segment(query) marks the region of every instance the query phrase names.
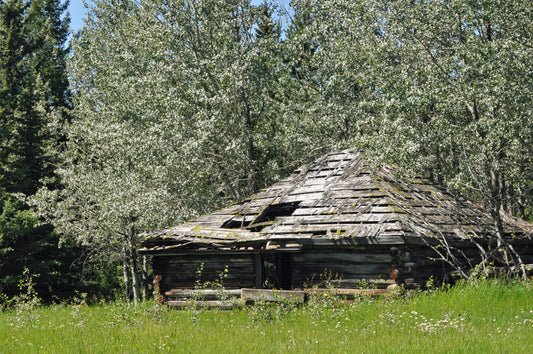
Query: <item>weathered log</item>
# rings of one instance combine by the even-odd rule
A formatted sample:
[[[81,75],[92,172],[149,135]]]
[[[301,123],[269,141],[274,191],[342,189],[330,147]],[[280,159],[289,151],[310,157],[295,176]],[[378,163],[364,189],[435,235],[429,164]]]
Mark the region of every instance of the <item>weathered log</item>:
[[[373,288],[385,288],[392,284],[396,283],[394,279],[389,279],[377,278],[372,275],[361,275],[357,277],[348,278],[344,277],[340,279],[325,280],[318,278],[310,278],[307,276],[295,276],[293,280],[295,287],[308,287],[317,284],[322,284],[326,281],[331,284],[336,288],[350,289]]]
[[[233,299],[231,300],[215,300],[205,301],[183,300],[175,300],[167,301],[168,306],[180,308],[189,307],[201,307],[227,309],[240,308],[244,306],[245,302],[239,299]]]
[[[168,299],[178,300],[179,299],[186,300],[186,299],[209,300],[216,300],[234,298],[241,298],[241,289],[173,289],[165,292],[165,297]]]
[[[323,289],[317,288],[319,289],[315,289],[304,289],[305,294],[310,295],[332,295],[340,297],[343,297],[347,299],[352,299],[358,296],[369,296],[373,297],[380,296],[384,295],[388,293],[388,288],[382,289],[345,289],[341,288]]]
[[[241,295],[241,299],[248,301],[283,301],[287,300],[296,302],[297,303],[303,303],[305,295],[303,291],[299,290],[279,290],[263,289],[259,289],[243,288]]]

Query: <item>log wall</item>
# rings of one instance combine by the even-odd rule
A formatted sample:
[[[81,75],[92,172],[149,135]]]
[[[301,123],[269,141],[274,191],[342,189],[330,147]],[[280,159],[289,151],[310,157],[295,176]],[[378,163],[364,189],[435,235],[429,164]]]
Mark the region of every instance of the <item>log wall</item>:
[[[220,283],[225,289],[253,288],[255,283],[254,274],[254,258],[252,254],[238,255],[215,255],[167,256],[160,256],[154,257],[154,271],[156,275],[162,275],[159,284],[161,295],[172,289],[193,289],[198,287],[205,288],[217,287],[216,283]]]
[[[395,282],[390,278],[391,264],[390,247],[377,248],[371,247],[366,249],[312,249],[293,254],[293,287],[297,288],[301,288],[332,286],[339,288],[355,288],[365,286],[374,286],[382,289]]]
[[[334,247],[305,246],[297,251],[265,250],[248,253],[219,254],[215,253],[197,254],[164,255],[154,256],[153,261],[154,272],[161,294],[167,298],[174,289],[217,288],[232,289],[274,287],[278,289],[304,289],[313,287],[346,289],[369,288],[383,289],[392,284],[398,283],[413,287],[424,286],[426,281],[431,278],[438,282],[450,280],[455,269],[442,260],[434,248],[420,242],[412,242],[402,245],[370,245],[355,247]],[[479,250],[471,243],[457,243],[453,248],[456,257],[463,262],[464,271],[480,262]],[[533,264],[533,253],[530,245],[517,245],[525,263]],[[442,247],[438,248],[442,252]]]

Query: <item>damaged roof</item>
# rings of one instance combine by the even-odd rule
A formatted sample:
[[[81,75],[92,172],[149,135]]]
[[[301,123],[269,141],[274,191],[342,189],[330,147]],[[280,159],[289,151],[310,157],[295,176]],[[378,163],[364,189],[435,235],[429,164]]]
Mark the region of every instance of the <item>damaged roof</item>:
[[[170,229],[142,234],[141,251],[147,253],[179,248],[245,248],[262,247],[268,242],[296,241],[300,244],[402,244],[407,237],[440,237],[444,236],[460,239],[475,237],[487,237],[495,234],[494,222],[489,213],[471,201],[457,199],[446,190],[423,178],[401,176],[395,167],[384,166],[374,172],[370,167],[366,153],[345,150],[332,152],[305,166],[298,169],[290,176],[241,202]],[[531,224],[506,216],[504,227],[507,237],[531,236]]]

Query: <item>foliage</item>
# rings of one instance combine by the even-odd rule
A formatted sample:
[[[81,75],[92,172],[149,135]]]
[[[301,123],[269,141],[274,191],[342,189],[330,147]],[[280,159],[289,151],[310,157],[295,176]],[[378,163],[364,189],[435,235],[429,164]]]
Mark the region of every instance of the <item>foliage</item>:
[[[297,14],[286,43],[293,80],[290,103],[286,106],[306,122],[312,138],[309,145],[333,147],[347,145],[367,148],[377,154],[381,161],[394,162],[413,173],[423,175],[455,191],[459,195],[477,199],[486,205],[495,221],[494,248],[503,250],[501,256],[491,252],[498,262],[519,267],[522,258],[505,242],[501,211],[524,218],[531,217],[532,146],[531,67],[531,9],[524,3],[457,1],[349,1],[341,0],[321,1],[303,0],[292,2]]]
[[[284,43],[287,68],[292,74],[290,97],[286,107],[304,121],[313,146],[365,146],[388,161],[394,161],[404,168],[422,174],[459,192],[477,198],[491,208],[496,217],[500,209],[525,218],[531,207],[532,118],[531,113],[531,10],[526,3],[455,1],[356,1],[334,0],[326,1],[296,0],[291,3],[296,13]]]
[[[381,41],[380,54],[388,54],[382,62],[380,82],[384,90],[385,115],[379,133],[388,138],[394,137],[392,145],[387,138],[388,147],[379,149],[400,161],[402,166],[410,166],[457,190],[465,192],[486,203],[497,214],[500,209],[525,217],[528,180],[531,176],[532,128],[531,103],[531,48],[526,38],[531,36],[530,8],[520,2],[510,5],[506,2],[469,2],[457,1],[435,2],[398,2],[391,3],[383,13],[388,20],[381,30],[387,34]]]
[[[279,34],[269,18],[272,13],[258,8],[245,1],[147,1],[95,1],[84,27],[72,41],[73,54],[69,60],[72,87],[75,93],[72,121],[62,126],[61,132],[67,137],[66,147],[61,153],[62,164],[56,171],[61,178],[64,189],[42,189],[36,201],[43,217],[47,217],[64,236],[72,235],[83,244],[106,251],[100,254],[110,261],[124,260],[133,283],[137,278],[136,237],[141,231],[170,226],[228,201],[240,199],[279,177],[288,158],[283,152],[292,149],[276,114],[278,104],[274,99],[278,74],[277,57],[272,55],[279,44]],[[255,27],[259,20],[268,35],[259,35]]]
[[[55,0],[9,0],[0,2],[0,224],[0,291],[4,298],[11,298],[19,292],[18,285],[23,278],[25,269],[36,275],[34,289],[44,301],[72,295],[78,268],[70,266],[79,255],[79,250],[66,242],[59,248],[59,238],[50,224],[42,224],[25,199],[32,196],[43,184],[44,179],[53,188],[57,188],[57,181],[53,172],[56,148],[61,139],[52,125],[52,115],[60,117],[59,121],[67,120],[70,101],[65,59],[69,49],[66,45],[69,18],[62,15],[68,4]]]
[[[380,1],[316,0],[292,0],[292,20],[283,25],[278,7],[268,0],[259,5],[243,0],[94,0],[84,27],[73,39],[68,69],[73,96],[73,117],[68,117],[52,105],[43,109],[54,117],[49,133],[66,142],[56,152],[60,161],[55,172],[65,187],[59,190],[53,177],[34,199],[41,217],[53,223],[64,240],[80,242],[103,261],[124,265],[124,281],[139,298],[137,235],[143,231],[167,227],[244,197],[283,177],[286,172],[325,151],[346,146],[371,149],[381,160],[391,161],[488,205],[495,220],[497,248],[507,249],[503,257],[510,265],[522,262],[504,243],[500,211],[526,218],[532,218],[532,93],[531,9],[527,2],[427,1],[387,0]],[[32,154],[47,172],[50,150],[41,149]],[[27,77],[37,84],[52,83],[32,68]],[[59,96],[38,91],[39,102],[59,102]],[[23,116],[37,121],[42,115],[34,107]],[[63,43],[59,24],[54,22],[57,43]],[[52,86],[65,93],[64,78]]]

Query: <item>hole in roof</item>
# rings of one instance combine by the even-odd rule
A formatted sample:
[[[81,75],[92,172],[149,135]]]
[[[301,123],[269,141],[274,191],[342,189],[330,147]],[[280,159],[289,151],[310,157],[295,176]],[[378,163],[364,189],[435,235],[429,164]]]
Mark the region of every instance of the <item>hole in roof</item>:
[[[246,218],[241,216],[242,217],[234,217],[230,219],[225,221],[222,225],[221,228],[234,229],[243,228],[249,225],[250,224],[250,220],[247,221]]]
[[[299,207],[300,201],[296,201],[298,202],[282,203],[276,204],[272,204],[265,208],[261,214],[255,219],[253,223],[256,224],[265,222],[270,221],[274,221],[277,217],[282,216],[288,216],[292,215],[294,211]]]
[[[248,220],[244,217],[235,217],[229,220],[225,221],[221,227],[230,229],[245,228],[255,232],[261,231],[265,227],[272,224],[277,217],[284,216],[290,216],[298,207],[300,201],[296,202],[273,204],[268,206],[253,220]]]

